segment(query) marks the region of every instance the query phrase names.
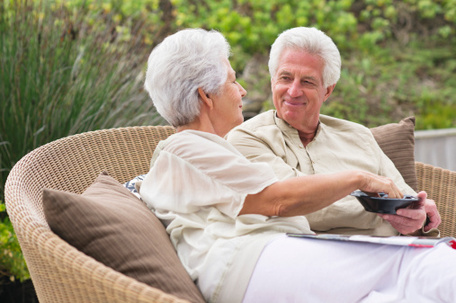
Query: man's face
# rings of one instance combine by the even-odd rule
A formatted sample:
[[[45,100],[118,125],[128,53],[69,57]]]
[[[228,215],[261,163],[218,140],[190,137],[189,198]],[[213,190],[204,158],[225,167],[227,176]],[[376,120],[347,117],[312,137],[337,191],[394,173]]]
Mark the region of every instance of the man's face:
[[[277,71],[271,82],[273,97],[273,102],[279,117],[287,122],[296,129],[304,131],[309,128],[316,127],[318,123],[320,109],[324,101],[328,98],[335,86],[335,85],[326,88],[323,83],[323,77],[324,61],[318,56],[307,53],[302,51],[290,49],[285,49],[280,58]]]

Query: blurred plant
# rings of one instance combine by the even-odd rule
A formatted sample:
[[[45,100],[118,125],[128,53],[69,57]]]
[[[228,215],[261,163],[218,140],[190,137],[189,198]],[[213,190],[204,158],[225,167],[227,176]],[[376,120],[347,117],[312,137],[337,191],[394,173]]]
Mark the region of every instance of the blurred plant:
[[[5,205],[0,203],[0,276],[7,276],[12,283],[16,279],[22,282],[30,278],[18,241],[10,221],[5,212]]]
[[[349,10],[354,1],[350,0],[326,1],[314,0],[310,1],[292,0],[273,0],[269,1],[243,0],[234,1],[230,0],[223,0],[217,1],[203,0],[189,4],[184,0],[173,0],[176,24],[179,28],[188,27],[201,27],[209,29],[217,29],[225,35],[232,46],[236,55],[232,59],[232,63],[235,69],[242,72],[247,58],[255,54],[260,55],[268,54],[270,46],[281,32],[287,29],[298,26],[314,26],[326,31],[342,48],[350,46],[347,42],[355,38],[357,21],[354,15]]]
[[[341,78],[333,94],[322,108],[322,113],[352,120],[370,127],[401,120],[401,118],[414,115],[416,119],[416,129],[425,129],[448,128],[456,126],[456,101],[454,97],[456,81],[453,76],[456,71],[456,59],[452,54],[452,47],[442,47],[440,43],[413,40],[406,52],[400,42],[391,42],[381,50],[367,54],[361,51],[351,53],[343,57],[343,66]]]
[[[122,126],[161,123],[148,97],[143,91],[143,72],[149,49],[142,41],[135,38],[131,26],[127,26],[131,20],[116,13],[110,8],[93,11],[87,1],[49,2],[7,1],[2,3],[0,22],[0,48],[2,52],[0,59],[0,110],[1,114],[0,127],[0,143],[1,193],[9,170],[21,157],[34,148],[61,137],[95,129]]]

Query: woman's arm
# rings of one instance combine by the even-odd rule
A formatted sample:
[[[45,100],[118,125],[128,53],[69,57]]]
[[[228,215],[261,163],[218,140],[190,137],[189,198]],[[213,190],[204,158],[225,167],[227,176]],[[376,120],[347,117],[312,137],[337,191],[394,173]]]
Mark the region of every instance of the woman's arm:
[[[371,193],[386,192],[390,198],[399,198],[403,195],[391,179],[362,171],[353,170],[331,174],[304,176],[297,177],[277,182],[267,187],[259,193],[247,196],[244,205],[239,214],[259,214],[267,216],[288,216],[305,215],[317,211],[348,195],[352,192],[358,189]]]

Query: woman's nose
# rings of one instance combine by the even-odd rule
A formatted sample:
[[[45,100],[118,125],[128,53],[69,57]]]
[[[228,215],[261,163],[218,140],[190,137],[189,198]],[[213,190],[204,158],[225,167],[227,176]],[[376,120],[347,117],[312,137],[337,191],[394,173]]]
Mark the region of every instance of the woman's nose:
[[[239,87],[239,90],[242,97],[244,97],[247,93],[247,92],[243,87],[242,85],[238,83]]]

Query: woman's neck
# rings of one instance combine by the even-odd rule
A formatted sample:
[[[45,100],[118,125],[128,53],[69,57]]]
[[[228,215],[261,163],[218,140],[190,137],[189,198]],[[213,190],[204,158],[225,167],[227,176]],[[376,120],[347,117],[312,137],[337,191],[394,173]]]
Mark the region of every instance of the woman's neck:
[[[198,117],[193,121],[187,124],[180,126],[176,127],[176,131],[179,132],[186,130],[196,130],[210,133],[215,134],[221,136],[216,131],[212,123],[210,123],[210,120],[204,118],[204,116],[199,116],[201,117]]]

